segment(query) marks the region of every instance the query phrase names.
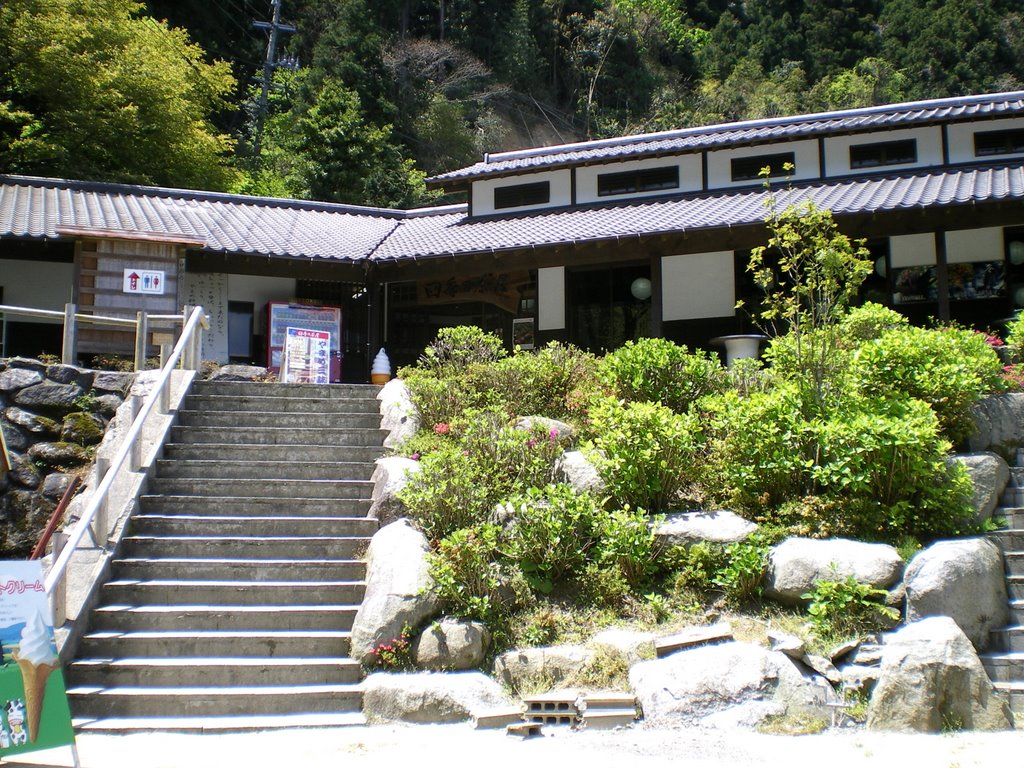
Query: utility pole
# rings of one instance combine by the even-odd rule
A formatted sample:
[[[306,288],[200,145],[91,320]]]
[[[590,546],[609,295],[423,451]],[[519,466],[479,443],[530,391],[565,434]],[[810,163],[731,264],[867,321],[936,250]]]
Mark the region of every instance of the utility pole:
[[[258,29],[269,30],[269,39],[261,82],[262,87],[258,105],[257,122],[254,144],[254,153],[257,158],[260,154],[263,128],[268,108],[268,99],[273,77],[274,70],[280,66],[294,69],[298,69],[298,62],[292,58],[277,59],[277,51],[278,37],[280,33],[296,33],[296,26],[280,23],[280,12],[282,0],[271,0],[272,10],[272,22],[253,21],[253,26]]]

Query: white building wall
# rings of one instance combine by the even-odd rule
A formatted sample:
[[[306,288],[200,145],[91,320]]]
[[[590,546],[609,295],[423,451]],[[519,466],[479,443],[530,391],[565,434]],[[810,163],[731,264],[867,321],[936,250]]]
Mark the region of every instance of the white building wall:
[[[825,138],[825,172],[828,177],[840,176],[885,170],[894,170],[941,165],[943,161],[941,128],[937,126],[863,133]],[[874,169],[850,169],[850,147],[871,144],[906,140],[916,138],[917,162],[884,166]]]
[[[947,129],[950,159],[951,163],[961,163],[972,162],[976,159],[984,161],[988,158],[1022,157],[1024,153],[1014,153],[986,156],[977,159],[974,152],[974,133],[981,131],[990,131],[1020,129],[1024,129],[1024,118],[1003,119],[950,124]]]
[[[890,265],[895,268],[932,265],[936,264],[935,237],[933,233],[894,236],[890,237]]]
[[[565,329],[565,267],[560,267],[538,269],[538,331],[545,331]]]
[[[702,183],[701,155],[697,154],[622,162],[580,167],[576,169],[576,194],[578,203],[586,203],[600,201],[610,201],[701,190]],[[647,192],[604,196],[598,196],[597,181],[599,175],[645,169],[666,167],[671,165],[678,165],[680,185],[674,190],[655,190]]]
[[[820,176],[818,145],[816,140],[805,140],[764,144],[750,147],[713,151],[707,152],[708,180],[708,189],[748,186],[759,183],[757,180],[732,181],[731,161],[735,158],[753,157],[794,152],[795,168],[790,178],[795,181],[816,178]]]
[[[18,260],[0,259],[0,284],[3,288],[3,304],[62,311],[65,304],[73,301],[74,267],[72,263],[51,262],[32,260]],[[11,318],[20,321],[45,322],[37,319]]]
[[[668,321],[731,316],[735,315],[735,285],[734,258],[732,250],[671,256],[662,258],[662,290],[663,320]]]
[[[571,205],[571,170],[563,170],[535,173],[477,181],[472,184],[472,206],[471,215],[478,216],[497,213],[506,214],[526,210]],[[533,206],[522,206],[497,210],[494,207],[494,188],[536,183],[550,181],[550,199],[549,203]]]
[[[1002,227],[993,227],[976,229],[949,231],[945,233],[946,253],[947,263],[987,262],[992,261],[1002,261],[1004,256],[1003,231]]]

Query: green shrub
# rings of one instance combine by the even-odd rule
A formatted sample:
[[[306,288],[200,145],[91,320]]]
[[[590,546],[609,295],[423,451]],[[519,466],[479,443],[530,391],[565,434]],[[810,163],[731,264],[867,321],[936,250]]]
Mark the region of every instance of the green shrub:
[[[690,353],[685,346],[679,346],[668,340],[659,338],[646,338],[630,342],[605,356],[599,363],[598,374],[603,383],[618,397],[627,401],[659,403],[679,413],[684,413],[692,402],[705,395],[723,391],[727,385],[727,375],[717,356],[700,350]]]
[[[764,574],[767,568],[769,548],[757,541],[744,541],[729,544],[725,548],[725,563],[717,572],[713,580],[715,584],[721,588],[726,598],[735,605],[742,605],[760,596]]]
[[[475,326],[458,326],[440,329],[436,338],[426,349],[416,365],[422,369],[449,375],[461,375],[470,365],[494,362],[505,357],[507,353],[500,338]]]
[[[479,366],[474,369],[474,384],[494,392],[511,416],[536,415],[577,422],[585,420],[588,403],[597,390],[596,368],[597,362],[593,355],[571,346],[554,342],[536,351],[518,351],[512,356],[488,366]]]
[[[727,563],[724,547],[720,544],[704,541],[687,546],[677,546],[664,555],[664,565],[673,572],[672,587],[675,592],[684,590],[699,593],[707,593],[715,589],[715,577]]]
[[[605,567],[617,569],[632,589],[636,589],[647,583],[657,570],[654,554],[654,534],[647,514],[641,509],[631,509],[627,507],[604,514],[598,530],[596,562]]]
[[[984,394],[1001,389],[1002,365],[998,356],[986,342],[983,334],[956,328],[927,329],[905,326],[884,331],[878,338],[863,345],[855,353],[852,368],[852,381],[857,390],[865,394],[883,396],[913,397],[925,401],[934,409],[944,433],[956,444],[966,439],[973,428],[969,410]]]
[[[883,629],[899,618],[899,612],[883,604],[887,593],[870,585],[857,582],[854,576],[839,580],[819,580],[812,591],[800,597],[811,602],[808,609],[811,624],[817,636],[822,639],[832,640],[847,639]]]
[[[909,320],[903,315],[893,310],[873,302],[867,302],[862,305],[851,309],[839,320],[839,336],[853,346],[859,346],[861,343],[879,338],[885,331],[909,326]]]
[[[693,415],[676,413],[667,407],[653,403],[622,403],[609,397],[596,402],[591,411],[591,426],[594,433],[592,459],[616,505],[660,511],[676,500],[681,490],[696,478],[696,469],[703,441],[698,421]]]

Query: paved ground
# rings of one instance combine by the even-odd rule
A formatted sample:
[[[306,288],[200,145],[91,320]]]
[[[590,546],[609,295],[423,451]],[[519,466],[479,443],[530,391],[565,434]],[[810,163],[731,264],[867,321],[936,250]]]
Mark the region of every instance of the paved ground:
[[[240,734],[192,735],[153,733],[122,736],[82,734],[78,746],[83,768],[250,768],[274,767],[307,768],[371,765],[431,766],[453,759],[478,761],[488,768],[544,768],[561,765],[593,768],[631,766],[685,766],[689,768],[792,768],[796,766],[822,766],[826,768],[884,768],[898,765],[919,768],[988,768],[997,764],[1018,765],[1024,752],[1024,732],[921,736],[844,731],[812,736],[768,736],[742,731],[703,731],[695,729],[662,729],[643,725],[618,731],[579,733],[548,727],[545,736],[524,740],[506,736],[503,731],[475,731],[468,725],[448,726],[385,726],[294,730]],[[0,764],[7,766],[71,766],[70,750],[55,750],[22,756],[21,762]]]

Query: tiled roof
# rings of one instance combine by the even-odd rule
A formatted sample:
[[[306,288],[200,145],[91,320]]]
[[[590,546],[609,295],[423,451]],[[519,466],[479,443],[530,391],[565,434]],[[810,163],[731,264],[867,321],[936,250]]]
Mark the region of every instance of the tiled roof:
[[[300,258],[356,260],[366,259],[407,213],[398,211],[135,186],[16,177],[0,177],[0,236],[55,238],[64,230],[138,234],[199,244],[204,250]]]
[[[766,214],[766,190],[694,195],[568,208],[549,209],[499,217],[471,218],[461,214],[406,219],[373,255],[377,261],[413,257],[443,256],[627,238],[762,223]],[[882,212],[1010,200],[1024,201],[1024,166],[937,170],[858,180],[846,179],[816,182],[775,190],[780,209],[808,198],[839,216],[864,212]]]
[[[430,185],[456,188],[471,180],[574,165],[615,161],[720,147],[866,130],[905,127],[941,120],[1006,117],[1024,114],[1024,92],[1009,92],[898,104],[833,112],[739,122],[507,152],[487,155],[483,162],[427,179]]]

